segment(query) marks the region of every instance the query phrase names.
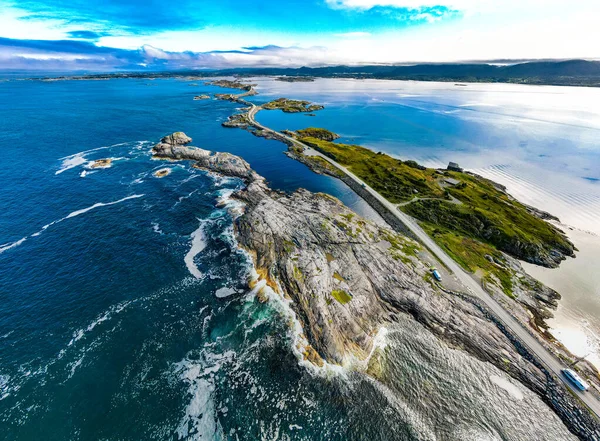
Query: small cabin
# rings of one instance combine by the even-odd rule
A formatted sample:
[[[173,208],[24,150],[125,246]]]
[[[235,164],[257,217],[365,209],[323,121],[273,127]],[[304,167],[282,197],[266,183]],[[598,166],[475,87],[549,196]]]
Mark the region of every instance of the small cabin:
[[[464,171],[463,168],[460,167],[458,163],[453,162],[449,162],[448,167],[447,165],[447,170],[452,171],[458,172],[462,172]]]

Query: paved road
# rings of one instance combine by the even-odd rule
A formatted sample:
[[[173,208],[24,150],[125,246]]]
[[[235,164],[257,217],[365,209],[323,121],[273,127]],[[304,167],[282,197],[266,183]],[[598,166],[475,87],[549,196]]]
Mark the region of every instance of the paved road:
[[[259,106],[253,105],[248,114],[248,119],[255,127],[275,134],[304,149],[307,155],[320,157],[342,171],[359,184],[382,204],[412,231],[419,240],[441,261],[451,270],[471,293],[485,303],[488,308],[546,365],[549,370],[556,374],[573,393],[580,398],[595,415],[600,419],[600,403],[590,392],[583,392],[576,388],[562,375],[561,370],[566,367],[562,362],[549,351],[497,302],[491,297],[471,275],[466,272],[443,250],[438,246],[413,218],[404,213],[346,168],[335,161],[301,142],[281,133],[268,128],[257,122],[255,118],[257,112],[261,110]]]

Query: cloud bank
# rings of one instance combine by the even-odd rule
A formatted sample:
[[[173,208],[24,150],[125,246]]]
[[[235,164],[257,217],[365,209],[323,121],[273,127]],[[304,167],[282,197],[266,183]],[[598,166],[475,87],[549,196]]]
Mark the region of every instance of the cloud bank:
[[[18,71],[22,70],[53,71],[92,71],[97,72],[143,70],[152,71],[190,69],[218,69],[238,67],[274,67],[283,66],[296,67],[335,64],[339,59],[327,49],[320,47],[304,48],[290,47],[286,48],[272,45],[261,47],[247,47],[242,50],[199,52],[169,52],[147,44],[136,50],[132,50],[98,46],[91,41],[71,40],[48,41],[44,40],[20,40],[0,38],[0,70]]]

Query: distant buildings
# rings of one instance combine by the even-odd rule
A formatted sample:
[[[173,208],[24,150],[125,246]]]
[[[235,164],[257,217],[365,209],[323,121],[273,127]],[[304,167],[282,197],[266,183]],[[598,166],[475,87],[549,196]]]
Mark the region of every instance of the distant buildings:
[[[447,170],[452,171],[459,172],[463,172],[464,170],[457,163],[453,162],[449,162],[448,167],[447,165]]]

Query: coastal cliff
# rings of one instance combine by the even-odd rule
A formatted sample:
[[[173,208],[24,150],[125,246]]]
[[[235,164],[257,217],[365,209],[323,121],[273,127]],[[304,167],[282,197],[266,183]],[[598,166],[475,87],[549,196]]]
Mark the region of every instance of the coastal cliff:
[[[362,366],[376,377],[378,357],[371,357],[377,352],[376,337],[385,327],[393,327],[400,315],[415,320],[450,347],[461,350],[506,372],[543,398],[557,413],[573,432],[585,439],[591,439],[597,428],[588,415],[577,410],[577,405],[535,358],[475,300],[459,293],[451,293],[441,289],[432,281],[428,267],[418,257],[419,244],[404,235],[361,218],[330,195],[299,190],[289,195],[271,190],[243,159],[227,153],[215,153],[181,144],[190,142],[186,136],[166,137],[152,149],[155,156],[167,159],[196,161],[195,166],[243,180],[247,186],[232,196],[245,204],[244,214],[235,220],[236,241],[252,255],[259,278],[271,288],[276,296],[293,300],[291,305],[301,322],[306,344],[298,348],[306,360],[317,366],[327,363],[348,366]],[[258,295],[263,301],[269,297],[259,290]]]

